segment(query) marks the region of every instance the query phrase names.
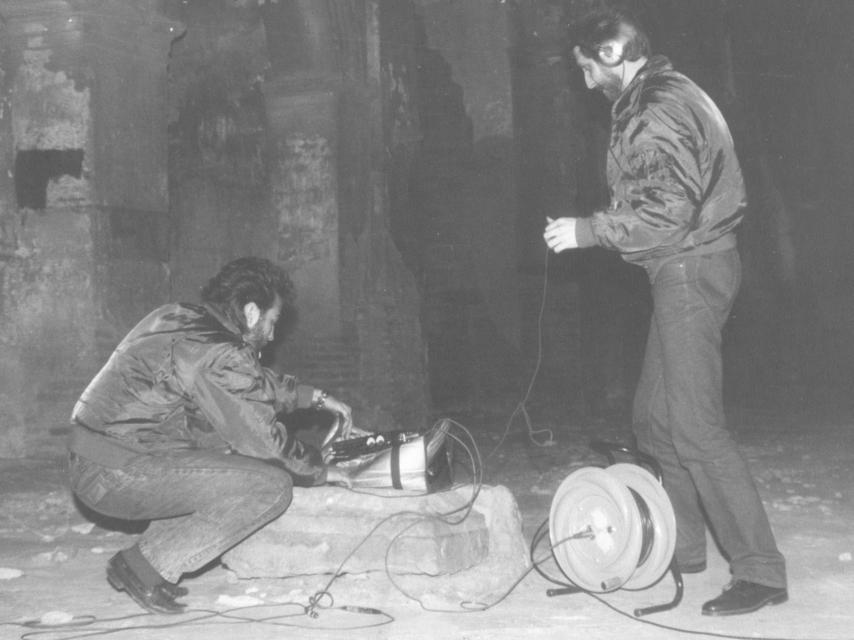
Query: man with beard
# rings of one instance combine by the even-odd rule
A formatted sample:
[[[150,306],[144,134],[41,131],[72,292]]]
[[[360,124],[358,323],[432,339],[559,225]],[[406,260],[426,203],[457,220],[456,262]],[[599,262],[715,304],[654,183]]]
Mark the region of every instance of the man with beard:
[[[185,605],[176,600],[188,591],[177,584],[184,574],[199,569],[288,509],[294,485],[311,486],[328,482],[349,483],[338,469],[322,465],[318,451],[308,448],[288,432],[277,416],[298,409],[324,410],[340,415],[345,436],[351,429],[351,408],[319,389],[297,383],[295,377],[279,375],[259,364],[259,351],[272,340],[279,315],[292,312],[293,286],[287,274],[269,260],[247,257],[230,262],[202,289],[200,305],[177,303],[155,309],[132,329],[83,393],[73,410],[69,460],[71,489],[87,508],[114,519],[152,521],[134,545],[110,558],[106,575],[111,586],[128,594],[145,609],[159,613],[181,613]]]
[[[706,537],[704,512],[731,565],[732,580],[720,596],[702,605],[704,615],[731,615],[751,612],[787,600],[785,565],[751,474],[726,426],[722,395],[721,333],[740,284],[741,270],[735,232],[743,216],[745,189],[731,134],[717,106],[694,82],[676,71],[665,57],[651,54],[649,40],[636,19],[618,10],[606,10],[583,19],[571,31],[573,55],[589,89],[600,90],[612,104],[607,176],[612,198],[608,209],[586,217],[549,218],[543,237],[554,252],[597,245],[619,252],[626,261],[644,267],[652,287],[653,309],[643,366],[633,406],[633,429],[639,450],[655,457],[663,469],[663,484],[674,507],[677,523],[676,561],[683,572],[700,572],[706,568]]]

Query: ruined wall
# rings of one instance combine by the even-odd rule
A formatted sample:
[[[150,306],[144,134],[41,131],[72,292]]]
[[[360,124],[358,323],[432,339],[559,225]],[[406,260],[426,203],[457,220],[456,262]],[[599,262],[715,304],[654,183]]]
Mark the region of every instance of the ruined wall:
[[[172,23],[145,16],[139,3],[116,3],[92,13],[92,2],[5,1],[0,4],[4,27],[2,120],[3,174],[0,201],[3,236],[0,260],[0,455],[13,456],[50,454],[64,449],[62,434],[74,400],[107,353],[136,318],[138,309],[162,298],[165,271],[159,246],[157,221],[165,212],[165,153],[165,132],[161,131],[162,82]]]
[[[388,232],[387,163],[382,121],[387,98],[382,95],[379,22],[384,13],[411,10],[409,3],[381,3],[356,0],[322,2],[299,0],[291,2],[175,2],[174,9],[187,25],[187,34],[174,48],[171,70],[171,197],[175,221],[173,267],[176,297],[195,298],[199,287],[225,260],[245,254],[263,255],[283,265],[295,280],[299,318],[269,355],[272,366],[327,389],[354,406],[357,422],[369,428],[418,428],[425,423],[428,403],[418,315],[418,294]],[[368,57],[375,61],[369,72]]]
[[[488,398],[520,389],[525,372],[519,358],[536,352],[526,334],[527,299],[523,292],[528,285],[519,274],[517,156],[514,135],[511,59],[511,12],[509,4],[479,0],[466,0],[453,3],[417,0],[421,35],[418,53],[418,102],[423,138],[418,150],[413,178],[416,209],[412,222],[397,226],[409,229],[425,296],[425,327],[430,347],[432,388],[438,402],[450,408],[469,408],[483,403]]]
[[[261,86],[265,71],[269,66],[264,27],[255,3],[213,2],[174,2],[172,11],[186,26],[186,32],[172,47],[169,69],[169,192],[172,223],[170,262],[173,298],[197,302],[202,285],[227,261],[246,254],[276,259],[275,217],[270,204],[270,150],[266,107]]]

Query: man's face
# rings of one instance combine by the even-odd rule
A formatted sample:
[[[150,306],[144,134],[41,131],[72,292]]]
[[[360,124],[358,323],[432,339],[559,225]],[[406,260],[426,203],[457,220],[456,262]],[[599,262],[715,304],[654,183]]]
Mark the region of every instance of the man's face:
[[[623,91],[623,76],[624,68],[622,64],[615,67],[608,67],[597,60],[587,57],[577,45],[573,50],[576,63],[583,72],[587,88],[593,90],[600,90],[610,102],[614,102]]]
[[[245,340],[252,345],[255,349],[260,351],[264,346],[273,340],[275,332],[276,325],[282,310],[282,299],[277,295],[271,308],[259,314],[254,324],[251,324],[250,318],[247,318],[248,330]]]

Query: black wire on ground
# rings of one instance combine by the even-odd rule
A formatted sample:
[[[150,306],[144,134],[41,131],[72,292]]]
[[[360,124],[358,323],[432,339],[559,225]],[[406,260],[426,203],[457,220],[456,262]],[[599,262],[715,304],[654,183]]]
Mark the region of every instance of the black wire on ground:
[[[334,625],[300,624],[283,620],[308,617],[308,608],[298,603],[285,603],[271,604],[266,603],[218,611],[205,609],[188,609],[181,615],[182,619],[128,626],[122,624],[129,621],[150,619],[165,620],[161,615],[145,613],[99,619],[93,616],[81,616],[68,623],[57,625],[48,625],[35,620],[19,623],[7,622],[0,625],[34,629],[20,635],[21,640],[43,639],[47,637],[57,640],[75,640],[132,631],[172,629],[202,626],[212,624],[253,624],[311,630],[335,630],[346,631],[366,629],[387,625],[394,621],[394,617],[377,609],[350,606],[326,607],[326,609],[345,612],[349,615],[382,615],[383,619],[375,623],[354,625]],[[296,607],[298,611],[291,613],[280,613],[264,617],[253,617],[241,614],[262,609],[279,609],[284,607]],[[108,623],[117,623],[123,626],[102,626]],[[186,620],[187,615],[196,616]]]
[[[395,542],[407,531],[416,525],[425,521],[436,520],[451,526],[462,523],[471,513],[482,486],[483,464],[473,436],[463,425],[450,419],[444,419],[437,422],[433,429],[440,423],[446,421],[460,429],[466,435],[471,447],[461,438],[449,430],[446,435],[458,443],[468,455],[472,471],[472,496],[460,507],[444,513],[432,514],[408,510],[396,512],[384,518],[373,527],[339,564],[336,570],[325,585],[313,595],[309,605],[308,614],[313,617],[319,615],[317,602],[324,596],[331,596],[330,590],[333,584],[343,573],[344,566],[354,555],[379,529],[392,520],[408,517],[414,518],[414,522],[407,526],[393,537],[387,548],[385,559],[386,573],[394,586],[405,596],[415,600],[395,583],[388,568],[389,553]],[[456,515],[455,520],[450,518]]]
[[[397,512],[380,521],[344,559],[325,586],[310,597],[308,606],[297,603],[262,604],[219,611],[203,609],[189,609],[183,615],[199,614],[191,620],[184,619],[155,624],[101,628],[97,626],[112,622],[121,623],[155,615],[148,613],[100,619],[94,616],[79,616],[66,623],[51,626],[36,619],[21,623],[0,621],[0,625],[34,629],[21,635],[21,640],[28,640],[50,636],[60,640],[73,640],[136,630],[152,630],[196,626],[209,623],[214,620],[245,624],[254,623],[295,628],[325,630],[357,630],[387,625],[394,621],[394,617],[379,608],[349,605],[336,606],[330,589],[334,581],[343,574],[344,565],[373,534],[389,521],[399,517],[437,518],[450,525],[458,524],[467,518],[473,507],[481,488],[483,470],[482,461],[471,433],[460,422],[448,421],[464,432],[471,447],[459,435],[449,432],[445,435],[458,443],[468,455],[472,473],[472,495],[463,506],[445,513],[429,514],[412,511]],[[346,626],[325,626],[314,624],[307,625],[281,622],[284,618],[306,617],[317,620],[321,611],[342,611],[350,614],[383,616],[383,620],[376,623]],[[286,606],[297,607],[299,611],[292,614],[280,614],[264,618],[242,616],[236,613],[265,608],[277,608]],[[432,428],[437,429],[442,421],[438,421]],[[455,485],[450,490],[465,485]],[[414,497],[410,494],[400,497]]]
[[[547,533],[548,519],[545,519],[539,526],[535,532],[530,545],[530,556],[533,568],[546,580],[551,583],[564,588],[571,589],[575,592],[586,595],[623,617],[637,623],[661,629],[693,636],[701,636],[719,638],[727,640],[822,640],[812,637],[805,639],[800,639],[789,637],[746,635],[732,634],[684,628],[657,622],[644,618],[640,618],[615,606],[600,596],[571,582],[557,579],[547,574],[541,569],[540,565],[547,561],[552,560],[560,568],[554,556],[553,551],[555,547],[575,538],[577,536],[570,536],[553,544],[549,543],[547,554],[538,560],[534,558],[536,550]]]

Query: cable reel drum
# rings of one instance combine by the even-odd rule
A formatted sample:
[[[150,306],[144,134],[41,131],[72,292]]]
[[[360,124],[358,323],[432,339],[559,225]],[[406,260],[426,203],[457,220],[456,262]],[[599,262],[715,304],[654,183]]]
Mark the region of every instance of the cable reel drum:
[[[676,522],[672,505],[660,482],[660,469],[654,459],[639,452],[608,443],[595,442],[592,447],[608,456],[610,465],[606,467],[583,467],[569,474],[560,485],[552,500],[548,524],[553,557],[563,574],[581,590],[593,592],[610,592],[621,588],[639,590],[652,586],[660,580],[669,568],[673,569],[681,597],[681,578],[673,562],[676,540]],[[616,462],[614,454],[618,451],[630,454],[638,463]],[[650,466],[652,472],[640,464]]]

